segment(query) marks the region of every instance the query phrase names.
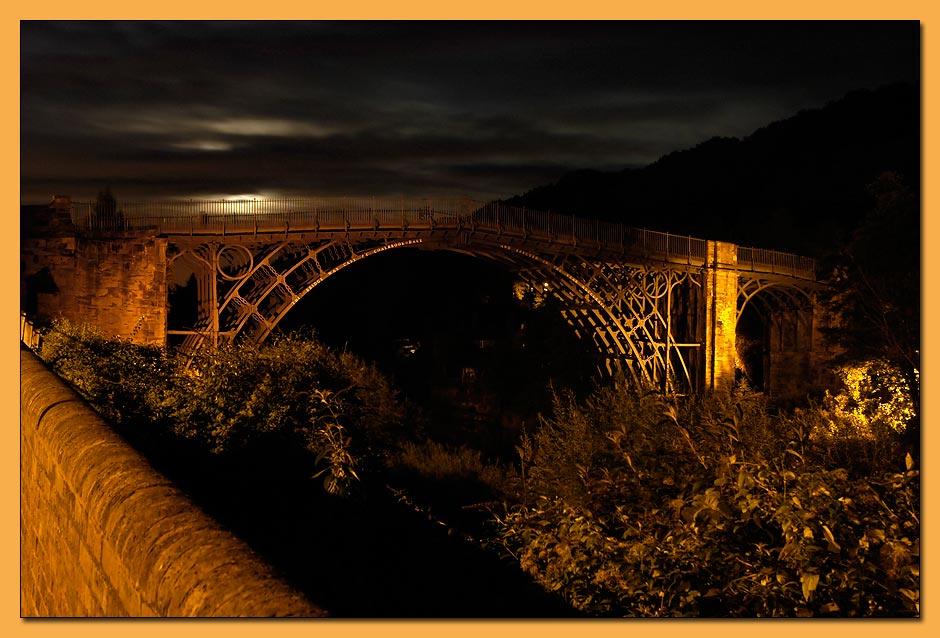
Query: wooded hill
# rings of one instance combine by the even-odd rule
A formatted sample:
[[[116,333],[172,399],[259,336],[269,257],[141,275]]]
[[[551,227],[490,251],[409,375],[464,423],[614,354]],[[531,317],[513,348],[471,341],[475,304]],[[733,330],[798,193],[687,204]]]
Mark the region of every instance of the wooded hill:
[[[638,227],[818,256],[841,244],[869,208],[866,189],[883,171],[898,172],[915,194],[920,189],[920,86],[897,84],[873,90],[858,90],[819,109],[802,111],[793,117],[764,126],[745,138],[713,138],[687,150],[676,151],[643,168],[609,172],[584,170],[567,173],[558,182],[540,187],[506,201],[511,204],[616,221]]]

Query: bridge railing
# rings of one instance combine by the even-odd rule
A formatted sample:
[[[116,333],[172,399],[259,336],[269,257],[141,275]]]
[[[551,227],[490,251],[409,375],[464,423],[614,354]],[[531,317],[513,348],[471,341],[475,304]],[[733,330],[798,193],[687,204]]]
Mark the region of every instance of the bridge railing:
[[[792,276],[807,279],[815,279],[815,260],[803,256],[766,249],[739,246],[737,250],[737,265],[740,270],[746,270]]]
[[[510,234],[520,234],[528,237],[575,245],[595,245],[601,248],[640,254],[650,258],[695,265],[705,264],[707,254],[707,240],[630,227],[620,223],[603,221],[528,209],[497,203],[490,203],[475,211],[471,219],[473,226]]]
[[[78,227],[94,231],[148,229],[167,234],[220,234],[293,230],[324,230],[475,228],[578,246],[588,245],[674,263],[703,266],[707,260],[707,240],[631,227],[621,224],[511,206],[497,202],[483,203],[465,198],[439,199],[353,197],[323,197],[273,200],[241,200],[122,203],[118,211],[109,215],[99,214],[94,203],[72,202],[72,221]],[[815,280],[815,261],[809,258],[771,250],[738,247],[738,268]]]
[[[72,202],[72,223],[78,227],[92,231],[154,229],[162,233],[197,233],[206,234],[268,230],[274,227],[296,229],[329,229],[391,227],[434,224],[469,216],[472,205],[466,200],[444,200],[389,198],[355,198],[339,197],[272,200],[241,200],[122,203],[118,211],[101,215],[94,203]]]

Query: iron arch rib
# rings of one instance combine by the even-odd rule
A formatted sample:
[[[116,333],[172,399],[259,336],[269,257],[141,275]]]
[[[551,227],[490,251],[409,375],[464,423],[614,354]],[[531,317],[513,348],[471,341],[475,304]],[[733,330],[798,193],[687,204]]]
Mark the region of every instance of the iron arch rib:
[[[692,272],[618,263],[582,257],[561,251],[538,254],[514,245],[500,243],[489,237],[472,239],[467,235],[445,234],[434,237],[378,237],[365,235],[354,238],[340,234],[305,239],[239,244],[241,251],[228,250],[232,256],[248,251],[243,268],[230,267],[216,283],[218,291],[214,308],[218,329],[213,343],[228,343],[239,337],[255,342],[263,341],[297,302],[326,279],[351,264],[385,250],[419,245],[496,259],[508,264],[527,282],[537,287],[549,283],[550,292],[561,301],[563,316],[582,338],[591,340],[604,360],[607,374],[625,366],[635,384],[671,390],[696,386],[687,347],[697,343],[686,343],[673,332],[672,299],[677,288],[700,285]],[[213,330],[204,328],[189,336],[183,347],[190,353],[202,345]],[[199,248],[194,254],[220,255],[228,247],[215,245],[209,249]],[[213,261],[200,257],[207,266]]]
[[[737,316],[739,321],[747,305],[753,301],[757,305],[764,307],[757,311],[772,312],[775,306],[786,306],[796,309],[811,309],[814,305],[812,290],[816,285],[809,282],[802,282],[798,285],[791,281],[781,281],[764,277],[743,276],[739,278],[738,293]]]
[[[265,329],[257,335],[256,340],[260,341],[266,338],[274,328],[294,305],[304,296],[310,292],[328,277],[338,272],[344,268],[362,259],[390,249],[411,246],[422,243],[422,239],[409,239],[390,242],[381,246],[368,248],[358,252],[350,250],[350,257],[327,270],[321,270],[318,276],[310,280],[289,302],[280,306],[272,320],[265,324]]]
[[[386,241],[377,241],[371,238],[355,241],[344,237],[315,242],[282,246],[260,262],[253,272],[231,290],[222,302],[222,308],[227,308],[236,294],[243,289],[249,289],[249,311],[237,311],[227,324],[229,340],[233,340],[240,335],[256,343],[263,342],[292,307],[327,278],[362,259],[389,249],[415,245],[423,241],[417,238]],[[253,279],[259,281],[254,287],[250,285]]]

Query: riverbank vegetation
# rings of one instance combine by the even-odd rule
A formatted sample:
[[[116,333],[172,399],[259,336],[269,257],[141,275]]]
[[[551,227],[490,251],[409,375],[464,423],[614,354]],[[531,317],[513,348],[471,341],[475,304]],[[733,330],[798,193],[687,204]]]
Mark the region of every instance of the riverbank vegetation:
[[[740,387],[730,396],[676,397],[640,391],[615,378],[583,396],[557,391],[552,410],[526,426],[509,459],[483,455],[471,439],[461,445],[435,440],[424,429],[409,427],[409,414],[384,376],[351,354],[334,352],[309,336],[281,336],[262,346],[243,344],[221,349],[215,356],[182,361],[162,349],[104,337],[91,328],[58,322],[44,335],[42,357],[137,446],[168,464],[175,459],[226,459],[234,466],[246,458],[263,471],[287,473],[301,481],[318,480],[330,495],[355,494],[364,483],[386,487],[395,497],[475,545],[516,562],[535,581],[587,616],[858,617],[910,617],[919,615],[919,453],[904,437],[905,422],[912,418],[913,405],[882,400],[871,379],[896,379],[889,374],[846,376],[846,388],[789,411],[776,411],[762,395]]]

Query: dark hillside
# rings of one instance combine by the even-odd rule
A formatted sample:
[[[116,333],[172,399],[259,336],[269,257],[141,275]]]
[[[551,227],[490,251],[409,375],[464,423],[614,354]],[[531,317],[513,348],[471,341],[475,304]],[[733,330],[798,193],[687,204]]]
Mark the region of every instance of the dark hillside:
[[[508,201],[513,204],[623,222],[629,225],[819,256],[841,241],[856,226],[865,207],[866,187],[885,171],[899,172],[916,193],[920,179],[920,87],[903,84],[854,92],[819,109],[808,110],[760,129],[744,139],[714,138],[692,148],[670,153],[647,167],[608,173],[587,170],[569,173],[553,184],[540,187]]]

